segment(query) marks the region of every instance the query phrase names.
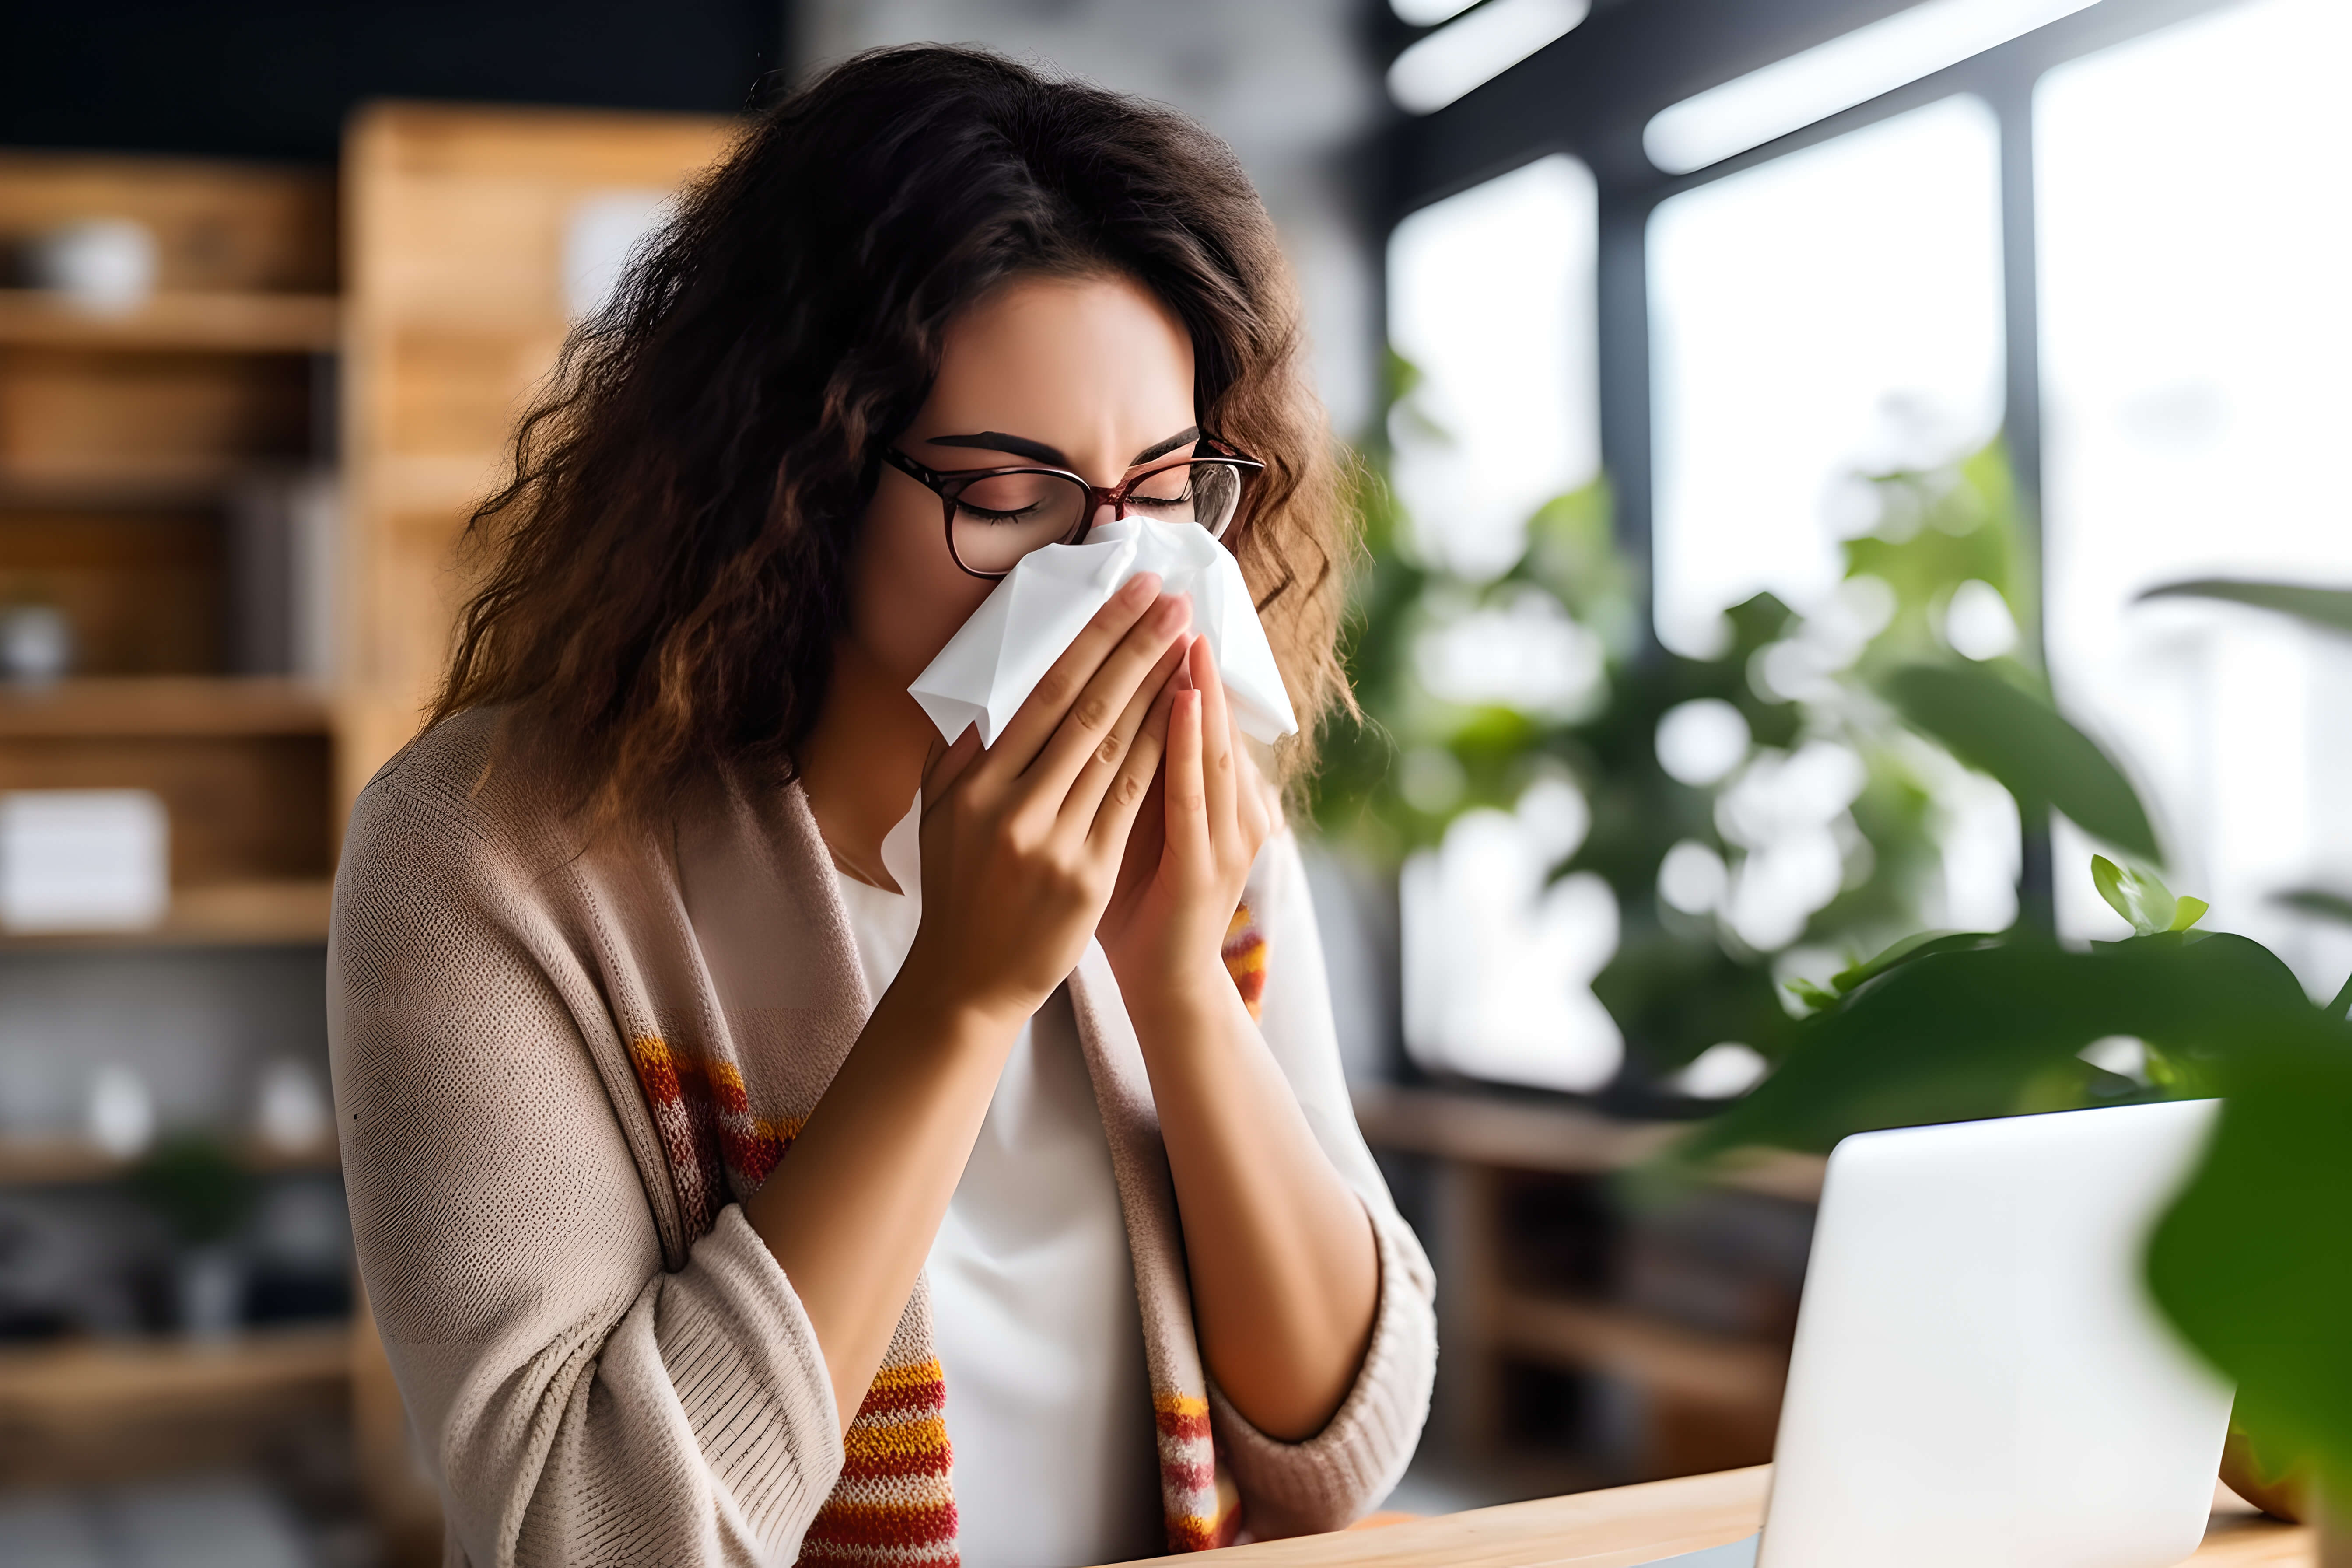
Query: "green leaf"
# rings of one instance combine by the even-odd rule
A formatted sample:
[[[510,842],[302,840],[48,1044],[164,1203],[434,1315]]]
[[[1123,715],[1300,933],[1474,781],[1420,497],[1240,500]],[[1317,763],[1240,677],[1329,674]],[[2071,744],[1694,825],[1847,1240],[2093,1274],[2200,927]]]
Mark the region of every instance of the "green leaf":
[[[2306,888],[2291,890],[2275,895],[2274,901],[2306,914],[2352,925],[2352,897],[2325,889]]]
[[[2189,931],[2210,909],[2210,902],[2191,896],[2182,895],[2177,900],[2174,915],[2168,929],[2176,932]]]
[[[2241,604],[2287,615],[2321,628],[2352,633],[2352,589],[2331,589],[2294,584],[2223,579],[2195,579],[2159,586],[2142,593],[2141,600],[2167,597],[2196,597]]]
[[[1937,952],[1987,945],[1998,939],[1987,933],[1928,930],[1899,940],[1872,957],[1836,973],[1831,982],[1839,994],[1849,993],[1868,981],[1903,963]]]
[[[1847,994],[1836,1008],[1797,1023],[1776,1071],[1737,1104],[1703,1125],[1681,1154],[1694,1159],[1751,1144],[1824,1150],[1847,1133],[1874,1128],[2002,1115],[2013,1110],[2045,1068],[2063,1066],[2090,1041],[2116,1034],[2143,1039],[2169,1066],[2182,1091],[2207,1093],[2215,1056],[2258,1047],[2283,1018],[2294,1028],[2320,1018],[2293,973],[2260,944],[2230,933],[2213,933],[2199,942],[2168,933],[2079,953],[2017,937],[1920,951]]]
[[[1839,999],[1838,993],[1824,988],[1803,977],[1794,977],[1785,983],[1786,991],[1811,1013],[1816,1013],[1835,1005]]]
[[[2352,1248],[2339,1244],[2344,1216],[2352,1211],[2352,1142],[2343,1132],[2352,1104],[2352,1028],[2309,1013],[2299,1022],[2271,1019],[2265,1038],[2232,1053],[2223,1068],[2224,1110],[2204,1163],[2155,1233],[2148,1254],[2148,1279],[2159,1305],[2200,1352],[2236,1383],[2238,1420],[2285,1452],[2310,1458],[2337,1497],[2352,1491],[2352,1338],[2343,1332],[2344,1304],[2352,1299]]]
[[[1941,742],[1962,762],[1990,774],[2010,790],[2028,812],[2054,806],[2086,832],[2150,863],[2162,860],[2152,826],[2136,791],[2115,763],[2098,746],[2041,699],[1982,668],[1911,664],[1888,677],[1885,692],[1908,722]]]
[[[2193,912],[2188,921],[2177,923],[2178,900],[2154,873],[2137,868],[2126,869],[2103,856],[2092,857],[2092,879],[2102,898],[2143,937],[2171,930],[2183,930],[2197,918]],[[2201,913],[2205,906],[2200,902],[2196,913]]]

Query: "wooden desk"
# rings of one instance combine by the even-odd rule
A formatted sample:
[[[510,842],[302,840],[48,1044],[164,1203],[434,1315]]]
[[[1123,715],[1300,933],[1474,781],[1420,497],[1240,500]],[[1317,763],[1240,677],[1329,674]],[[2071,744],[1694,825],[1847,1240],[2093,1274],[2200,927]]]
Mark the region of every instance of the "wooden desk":
[[[1257,1563],[1277,1568],[1612,1568],[1646,1563],[1659,1557],[1727,1543],[1759,1529],[1770,1467],[1758,1467],[1498,1507],[1368,1530],[1304,1537],[1157,1561],[1211,1568]],[[2226,1494],[2218,1494],[2216,1510],[2203,1545],[2190,1561],[2201,1568],[2305,1568],[2315,1560],[2311,1531],[2265,1520]]]

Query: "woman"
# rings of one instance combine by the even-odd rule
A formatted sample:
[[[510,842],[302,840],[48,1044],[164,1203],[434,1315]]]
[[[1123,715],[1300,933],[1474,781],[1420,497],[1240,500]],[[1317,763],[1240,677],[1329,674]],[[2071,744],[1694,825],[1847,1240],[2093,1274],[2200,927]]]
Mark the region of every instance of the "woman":
[[[1392,1485],[1418,1436],[1434,1355],[1429,1276],[1349,1119],[1297,856],[1181,601],[1140,577],[1097,615],[991,747],[941,742],[905,689],[1021,555],[1120,515],[1211,528],[1238,558],[1305,721],[1344,697],[1332,650],[1342,525],[1323,430],[1302,390],[1296,312],[1262,206],[1223,146],[1166,112],[968,51],[918,47],[856,58],[777,107],[696,192],[521,428],[515,482],[475,520],[488,559],[429,726],[362,794],[345,845],[331,949],[332,1037],[348,1188],[368,1297],[444,1500],[453,1561],[474,1563],[1094,1562],[1345,1524]]]

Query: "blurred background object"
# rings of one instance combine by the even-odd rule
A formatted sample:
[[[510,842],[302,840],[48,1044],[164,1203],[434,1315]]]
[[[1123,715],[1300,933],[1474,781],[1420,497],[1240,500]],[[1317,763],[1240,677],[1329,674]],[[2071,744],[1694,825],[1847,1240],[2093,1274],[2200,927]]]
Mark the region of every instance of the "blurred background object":
[[[679,188],[780,86],[856,49],[914,40],[978,43],[1176,105],[1229,140],[1262,189],[1300,280],[1319,393],[1352,446],[1369,547],[1348,649],[1370,723],[1331,733],[1307,850],[1360,1119],[1440,1266],[1445,1347],[1436,1421],[1396,1506],[1429,1510],[1747,1462],[1769,1453],[1820,1165],[1801,1153],[1755,1161],[1665,1203],[1633,1201],[1622,1181],[1692,1121],[1745,1100],[1886,943],[1937,929],[2117,938],[2128,930],[2080,874],[2091,840],[1922,700],[1980,676],[2042,712],[2056,700],[2137,784],[2173,885],[2211,900],[2205,925],[2260,938],[2318,995],[2352,968],[2352,926],[2321,893],[2352,885],[2352,656],[2342,636],[2221,601],[2137,596],[2181,577],[2352,583],[2352,516],[2328,456],[2352,411],[2344,384],[2352,21],[2335,0],[680,0],[583,7],[497,0],[358,7],[97,0],[14,11],[0,75],[0,1562],[435,1562],[438,1517],[352,1280],[328,1100],[321,996],[329,879],[349,798],[411,732],[464,584],[451,546],[501,466],[515,412]],[[2147,1057],[2119,1039],[2033,1103],[2145,1088]]]

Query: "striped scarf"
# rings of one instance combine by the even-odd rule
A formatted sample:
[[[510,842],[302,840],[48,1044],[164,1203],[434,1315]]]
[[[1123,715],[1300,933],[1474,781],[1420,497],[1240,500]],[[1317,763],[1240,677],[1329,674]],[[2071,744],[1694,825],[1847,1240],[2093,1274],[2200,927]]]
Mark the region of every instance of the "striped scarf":
[[[953,1568],[959,1562],[944,1371],[933,1347],[927,1292],[918,1288],[844,1440],[845,1464],[834,1489],[803,1538],[799,1562],[805,1568]],[[788,1152],[807,1113],[762,1117],[753,1110],[740,1064],[720,1055],[682,1051],[662,1037],[647,1036],[629,1042],[635,1072],[660,1135],[681,1215],[695,1237],[709,1233],[724,1205],[757,1190]],[[1243,1525],[1239,1496],[1216,1461],[1205,1387],[1163,1388],[1152,1390],[1167,1542],[1177,1552],[1231,1544]],[[1221,956],[1253,1018],[1258,1016],[1266,974],[1267,943],[1246,904],[1230,922]]]

